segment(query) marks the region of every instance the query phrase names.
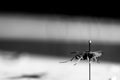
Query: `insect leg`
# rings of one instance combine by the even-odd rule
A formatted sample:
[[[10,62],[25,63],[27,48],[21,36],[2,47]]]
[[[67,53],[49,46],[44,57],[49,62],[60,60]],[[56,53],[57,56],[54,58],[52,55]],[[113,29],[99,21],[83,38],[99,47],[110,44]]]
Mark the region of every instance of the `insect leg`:
[[[88,62],[90,59],[88,56],[87,58]]]
[[[94,57],[92,58],[91,59],[92,62],[96,62],[96,60]]]
[[[100,63],[97,57],[94,57],[95,62]]]
[[[72,57],[74,58],[70,59],[70,61],[74,61],[72,60],[76,57]]]
[[[78,64],[79,62],[82,58],[81,56],[76,63],[74,65]]]
[[[99,58],[97,58],[97,63],[100,63]]]

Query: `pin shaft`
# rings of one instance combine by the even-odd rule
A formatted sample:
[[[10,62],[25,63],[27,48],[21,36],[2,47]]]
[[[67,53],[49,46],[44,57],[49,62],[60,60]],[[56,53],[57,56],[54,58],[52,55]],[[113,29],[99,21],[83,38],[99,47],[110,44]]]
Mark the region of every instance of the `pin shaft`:
[[[89,65],[89,80],[91,80],[91,65],[90,58],[88,57]],[[89,55],[89,54],[91,50],[91,44],[92,42],[93,41],[89,40],[89,51],[88,55]]]

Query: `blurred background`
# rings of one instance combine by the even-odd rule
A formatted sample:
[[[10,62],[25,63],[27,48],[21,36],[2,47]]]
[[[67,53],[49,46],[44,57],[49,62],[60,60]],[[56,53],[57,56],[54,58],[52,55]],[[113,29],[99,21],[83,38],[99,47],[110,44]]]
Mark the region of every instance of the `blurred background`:
[[[49,12],[31,10],[21,10],[9,9],[11,10],[5,9],[7,10],[1,10],[0,19],[0,41],[1,69],[1,73],[0,73],[2,78],[5,78],[13,76],[17,76],[26,74],[37,73],[41,74],[45,72],[48,75],[43,78],[40,78],[40,80],[67,80],[65,79],[74,80],[72,79],[88,80],[88,77],[84,77],[89,74],[88,73],[88,66],[87,62],[80,61],[77,67],[73,67],[74,62],[62,64],[59,64],[59,62],[67,60],[69,60],[73,55],[68,54],[73,51],[78,51],[78,50],[82,52],[88,49],[88,40],[92,40],[92,51],[102,50],[103,54],[101,58],[100,59],[101,63],[100,64],[92,63],[93,64],[92,69],[92,80],[96,80],[99,76],[101,80],[117,80],[119,79],[120,71],[120,38],[120,26],[119,19],[112,15],[110,16],[103,16],[99,15],[96,13],[97,15],[92,16],[90,12],[88,10],[89,14],[90,15],[77,11],[78,10],[74,11],[76,13],[71,13],[68,9],[68,13],[63,13],[66,11],[57,12],[57,8],[55,13],[53,9],[53,11]],[[71,77],[69,76],[72,75]]]
[[[1,50],[14,51],[16,52],[15,57],[19,56],[22,52],[28,52],[33,55],[43,55],[47,56],[62,57],[69,56],[71,55],[66,55],[70,53],[70,52],[79,50],[82,52],[88,49],[88,40],[92,40],[92,50],[94,51],[101,50],[104,52],[103,57],[101,60],[103,60],[106,62],[120,62],[120,53],[119,55],[120,44],[119,35],[120,37],[119,30],[120,32],[119,23],[111,22],[113,21],[104,22],[101,20],[97,19],[97,20],[90,18],[83,18],[85,19],[77,18],[73,18],[75,19],[69,18],[69,19],[65,17],[65,18],[56,17],[52,16],[48,17],[40,16],[25,16],[19,15],[15,16],[11,15],[7,15],[7,18],[5,15],[1,15],[0,24],[0,48]]]

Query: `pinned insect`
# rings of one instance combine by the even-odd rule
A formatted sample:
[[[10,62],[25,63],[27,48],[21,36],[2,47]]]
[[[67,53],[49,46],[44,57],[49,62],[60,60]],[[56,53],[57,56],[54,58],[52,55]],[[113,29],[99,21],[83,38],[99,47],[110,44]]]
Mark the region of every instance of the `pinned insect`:
[[[101,51],[90,51],[90,47],[89,45],[89,50],[87,50],[81,53],[80,51],[74,51],[69,54],[77,54],[71,58],[71,59],[67,61],[61,62],[59,63],[65,63],[70,61],[77,60],[77,62],[73,65],[75,65],[81,60],[86,60],[95,62],[99,63],[99,58],[102,56],[103,52]],[[89,44],[91,44],[91,41],[89,41]]]

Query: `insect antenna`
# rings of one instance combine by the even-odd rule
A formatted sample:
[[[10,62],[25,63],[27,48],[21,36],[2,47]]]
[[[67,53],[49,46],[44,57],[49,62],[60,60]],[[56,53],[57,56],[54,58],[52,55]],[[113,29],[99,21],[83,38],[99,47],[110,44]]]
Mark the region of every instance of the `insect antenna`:
[[[70,54],[79,54],[81,52],[79,51],[74,51],[70,52]]]
[[[72,59],[65,61],[59,63],[66,63],[70,61],[73,61],[74,57],[70,58]]]

